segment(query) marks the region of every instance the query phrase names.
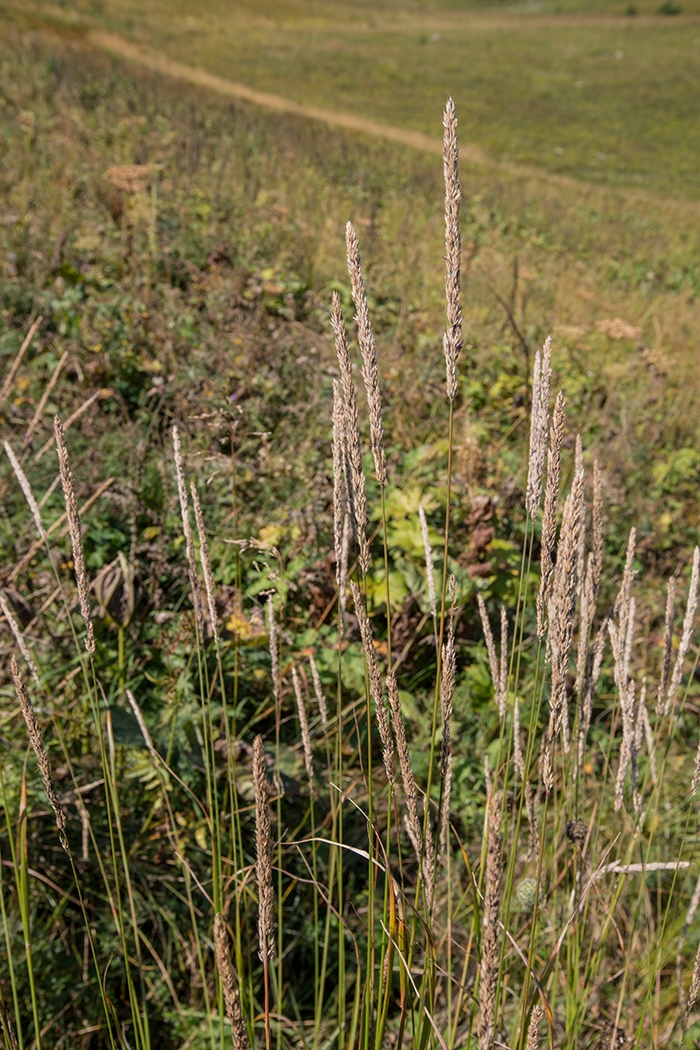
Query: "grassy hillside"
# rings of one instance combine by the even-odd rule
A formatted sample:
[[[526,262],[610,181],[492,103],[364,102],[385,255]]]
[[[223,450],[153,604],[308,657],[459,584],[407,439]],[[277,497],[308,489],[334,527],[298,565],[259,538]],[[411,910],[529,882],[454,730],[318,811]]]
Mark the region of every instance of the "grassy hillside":
[[[587,1050],[694,1045],[700,1031],[697,1006],[684,1010],[698,939],[694,921],[683,931],[698,876],[692,780],[699,708],[690,565],[697,538],[698,426],[696,406],[700,279],[694,201],[471,164],[461,170],[464,338],[454,410],[446,404],[444,380],[444,222],[439,158],[287,115],[270,113],[152,74],[85,46],[89,25],[5,7],[0,49],[0,372],[4,383],[0,435],[19,456],[50,538],[45,548],[6,452],[0,464],[0,590],[8,610],[0,623],[0,918],[0,1029],[5,1047],[106,1048],[214,1050],[236,1038],[214,913],[226,915],[248,1038],[288,1050],[393,1046],[480,1046],[489,986],[501,1045],[523,1048],[535,1001],[545,1004],[540,1045]],[[582,491],[575,435],[584,438],[586,551],[598,550],[603,570],[588,638],[579,565],[568,545],[576,607],[552,606],[550,621],[573,628],[569,681],[558,672],[574,746],[551,736],[552,785],[542,783],[554,672],[534,626],[542,526],[524,513],[533,363],[547,333],[554,337],[552,393],[567,393],[561,489]],[[333,290],[339,294],[358,361],[343,229],[349,217],[358,230],[378,356],[389,481],[383,493],[374,479],[359,364],[355,367],[369,504],[370,566],[355,573],[365,597],[338,624],[330,419],[338,364],[327,319]],[[418,507],[424,505],[439,591],[443,571],[455,575],[457,687],[452,698],[452,802],[436,755],[447,735],[439,695],[439,631],[450,637],[449,614],[432,615]],[[82,524],[96,646],[88,659],[52,430],[54,411],[63,418]],[[194,577],[211,558],[213,603],[198,623],[183,531],[171,436],[173,422],[181,429],[184,473],[204,507]],[[399,676],[391,724],[398,744],[404,724],[416,785],[398,759],[390,791],[366,675],[373,662]],[[261,964],[255,805],[270,791],[274,956]],[[38,720],[67,824],[64,850],[28,740],[10,660],[16,652]],[[444,814],[451,826],[435,866],[435,909],[428,900],[429,873],[398,818],[424,790],[436,843]],[[477,594],[495,626],[505,609],[505,688],[487,653]],[[184,24],[169,16],[170,44],[149,7],[137,30],[190,61]],[[575,669],[593,670],[593,644],[605,645],[589,714]],[[594,458],[601,464],[602,548],[592,519]],[[677,579],[674,629],[664,627],[665,577]],[[126,14],[104,4],[89,15],[127,32]],[[362,639],[357,619],[366,600],[374,639]],[[263,778],[253,770],[253,741],[262,737]],[[262,7],[245,23],[273,33]],[[424,124],[439,137],[442,99]],[[327,713],[320,707],[309,656],[314,656]],[[32,343],[17,357],[31,322],[42,316]],[[624,574],[630,525],[639,531]],[[514,940],[500,939],[499,915]]]
[[[696,101],[700,91],[700,4],[687,0],[675,16],[658,14],[659,4],[639,3],[637,16],[626,15],[624,3],[508,5],[448,5],[391,2],[377,5],[280,3],[275,0],[256,5],[242,0],[224,5],[214,0],[189,5],[178,0],[103,0],[98,4],[80,0],[69,8],[174,57],[239,82],[295,100],[434,134],[434,114],[451,93],[459,109],[463,144],[474,143],[495,157],[594,182],[642,188],[656,194],[698,198],[700,123]]]

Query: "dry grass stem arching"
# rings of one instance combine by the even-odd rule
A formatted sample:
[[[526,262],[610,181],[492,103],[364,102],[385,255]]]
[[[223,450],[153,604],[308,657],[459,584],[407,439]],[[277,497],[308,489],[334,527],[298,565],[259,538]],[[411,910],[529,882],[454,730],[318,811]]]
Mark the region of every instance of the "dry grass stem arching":
[[[345,471],[349,502],[357,538],[359,562],[365,576],[369,569],[369,544],[367,538],[366,488],[361,449],[356,395],[343,317],[338,293],[334,291],[332,299],[331,325],[334,332],[336,351],[340,371],[345,427],[345,445],[347,466]]]
[[[674,704],[683,673],[683,664],[691,642],[698,602],[698,585],[700,574],[700,548],[696,547],[694,551],[692,571],[681,637],[677,654],[667,693],[664,714],[668,714]]]
[[[214,939],[216,963],[221,983],[227,1015],[231,1023],[232,1031],[232,1041],[234,1050],[250,1050],[250,1043],[246,1023],[242,1014],[240,998],[239,985],[231,959],[231,948],[225,922],[222,915],[217,912],[214,922]]]
[[[550,433],[550,446],[547,456],[547,477],[542,521],[540,566],[541,570],[540,584],[537,599],[537,631],[540,638],[544,636],[546,626],[545,613],[550,596],[554,566],[554,555],[556,548],[556,522],[561,470],[561,451],[564,433],[565,410],[565,402],[562,392],[557,395]]]
[[[526,1046],[525,1050],[539,1050],[540,1044],[540,1032],[542,1019],[544,1015],[544,1011],[540,1004],[536,1004],[533,1008],[528,1029]]]
[[[86,649],[91,659],[95,656],[95,645],[89,598],[89,579],[85,563],[82,541],[80,520],[63,428],[57,415],[54,420],[54,426],[61,478],[73,555],[74,570],[76,578],[80,608],[87,632],[85,642]]]
[[[270,792],[262,736],[255,737],[253,752],[253,779],[255,799],[256,851],[256,875],[258,891],[258,919],[259,953],[261,960],[269,959],[274,953],[273,922],[274,898],[272,880],[272,843],[269,812]]]
[[[200,546],[200,558],[205,584],[208,614],[217,652],[220,656],[220,644],[214,587],[205,523],[194,482],[192,481],[190,489],[193,505]]]
[[[292,666],[292,676],[293,684],[297,706],[305,765],[311,793],[313,793],[314,783],[313,755],[306,708],[302,694],[298,674],[296,668]]]
[[[0,609],[5,617],[23,658],[27,664],[33,679],[39,690],[43,691],[35,662],[27,646],[26,642],[7,600],[4,591],[0,589]]]
[[[428,588],[428,593],[432,617],[435,625],[437,618],[437,610],[434,568],[432,550],[429,537],[428,525],[424,509],[421,503],[419,506],[419,516],[424,547],[426,564],[426,573]]]
[[[184,468],[178,427],[175,423],[172,428],[172,435],[174,451],[174,458],[179,500],[188,567],[188,572],[190,583],[191,599],[195,614],[196,625],[200,638],[204,638],[204,619],[196,567],[195,554],[189,515],[189,508],[184,473]]]
[[[358,329],[358,340],[363,361],[362,374],[365,385],[369,411],[370,431],[370,442],[375,468],[375,475],[380,486],[385,486],[387,480],[384,444],[381,399],[379,384],[375,341],[371,325],[362,271],[359,244],[354,228],[349,221],[346,226],[346,242],[347,260]]]
[[[22,444],[23,450],[29,445],[35,429],[43,417],[46,406],[66,362],[69,356],[69,352],[65,351],[59,360],[43,392],[40,400],[36,408],[33,416],[23,438]]]
[[[0,392],[0,410],[4,407],[25,354],[31,343],[37,330],[42,322],[43,317],[39,316],[32,324],[23,341],[11,367]]]
[[[478,994],[480,1007],[477,1025],[479,1050],[493,1050],[496,1021],[496,1007],[500,952],[500,940],[499,917],[501,900],[502,850],[502,840],[499,830],[499,806],[495,797],[490,806],[488,818],[485,883],[482,917],[481,955]]]
[[[351,580],[351,590],[356,614],[361,634],[363,648],[367,665],[370,694],[374,706],[376,719],[382,745],[383,760],[388,782],[393,788],[395,784],[393,769],[394,747],[383,697],[383,692],[380,673],[375,652],[372,631],[360,590],[355,582]]]
[[[9,442],[4,441],[3,446],[12,466],[13,471],[21,488],[33,517],[39,535],[44,543],[48,544],[47,534],[44,528],[39,508],[35,499],[29,482]]]
[[[313,654],[309,653],[308,658],[311,671],[315,695],[318,703],[321,722],[324,729],[328,726],[327,702],[323,691],[319,673]]]
[[[460,299],[461,291],[460,269],[461,265],[461,243],[459,223],[459,213],[461,197],[459,178],[459,155],[457,139],[457,121],[453,99],[449,98],[447,103],[443,118],[444,133],[443,148],[443,165],[445,192],[446,309],[448,325],[443,338],[446,367],[447,397],[453,403],[458,391],[456,364],[462,348],[462,315]]]
[[[70,852],[65,833],[65,815],[54,784],[50,763],[32,705],[20,670],[14,655],[11,660],[11,671],[17,696],[27,728],[31,746],[34,751],[46,795],[53,809],[60,842],[66,853]]]
[[[540,506],[543,473],[545,460],[549,422],[549,406],[551,379],[551,337],[547,337],[542,352],[536,353],[533,378],[528,475],[526,491],[526,508],[530,519],[534,520]]]

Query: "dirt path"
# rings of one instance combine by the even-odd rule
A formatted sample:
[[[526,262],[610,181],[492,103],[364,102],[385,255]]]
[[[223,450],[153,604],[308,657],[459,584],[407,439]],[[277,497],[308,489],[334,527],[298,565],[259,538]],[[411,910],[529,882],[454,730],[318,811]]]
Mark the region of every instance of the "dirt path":
[[[432,154],[442,155],[442,140],[419,132],[382,123],[348,113],[303,104],[277,94],[261,91],[171,58],[163,52],[132,41],[118,34],[97,28],[89,28],[81,36],[88,43],[160,74],[197,85],[222,95],[246,101],[277,112],[292,114],[322,122],[331,127],[352,130]],[[463,164],[564,188],[590,198],[591,194],[611,192],[630,203],[678,211],[685,216],[700,217],[700,201],[663,197],[629,187],[599,186],[571,176],[549,172],[544,169],[502,160],[474,145],[461,143],[460,158]],[[76,22],[63,10],[50,3],[30,3],[27,7],[67,22]],[[78,20],[84,25],[82,15]]]

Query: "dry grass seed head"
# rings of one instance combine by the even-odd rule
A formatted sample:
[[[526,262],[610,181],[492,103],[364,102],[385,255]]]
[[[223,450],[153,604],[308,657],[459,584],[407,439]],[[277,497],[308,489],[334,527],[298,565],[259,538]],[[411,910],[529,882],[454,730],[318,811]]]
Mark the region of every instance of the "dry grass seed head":
[[[461,242],[459,224],[459,214],[461,195],[459,180],[459,155],[457,139],[457,121],[453,99],[449,98],[444,113],[443,165],[445,189],[445,210],[446,310],[448,326],[443,339],[446,367],[447,395],[450,402],[454,402],[458,391],[456,368],[457,361],[462,348],[462,314],[460,301],[461,287],[460,267],[461,263]]]
[[[80,609],[86,628],[85,646],[91,660],[94,656],[95,646],[89,599],[89,578],[86,567],[82,542],[80,519],[70,466],[70,462],[61,420],[57,416],[53,419],[61,479],[66,509],[69,533],[71,539],[74,568],[78,590]]]
[[[9,442],[4,441],[3,446],[12,466],[13,471],[25,497],[40,537],[48,545],[48,538],[42,522],[39,508],[35,499],[29,482]]]
[[[560,391],[556,400],[550,432],[550,445],[547,456],[547,476],[542,520],[540,565],[541,571],[540,584],[537,599],[537,627],[538,637],[543,638],[546,629],[545,614],[551,591],[556,545],[556,525],[558,500],[561,472],[561,451],[564,433],[565,411],[564,413],[565,399]]]
[[[387,480],[383,433],[381,398],[379,386],[376,349],[370,318],[361,266],[361,259],[357,234],[349,221],[346,226],[346,244],[347,260],[358,329],[358,340],[363,361],[362,374],[365,385],[369,411],[370,431],[370,441],[377,481],[382,488]]]
[[[232,1041],[234,1050],[250,1050],[250,1043],[246,1024],[242,1014],[238,981],[231,959],[231,948],[226,924],[222,915],[217,912],[214,922],[214,939],[216,963],[221,983],[227,1015],[231,1023],[232,1031]]]
[[[200,560],[204,578],[208,612],[217,652],[220,656],[220,644],[213,578],[205,524],[194,481],[190,488],[200,546]]]
[[[40,692],[43,692],[36,665],[26,643],[25,639],[13,614],[5,595],[4,591],[0,589],[0,609],[5,617],[23,658],[27,664],[33,679]]]
[[[657,714],[662,715],[665,705],[665,699],[668,688],[672,655],[673,626],[676,585],[676,579],[673,575],[668,581],[664,623],[663,655],[659,686],[657,696]]]
[[[691,643],[698,603],[698,585],[700,574],[700,548],[696,547],[694,551],[692,571],[681,637],[675,663],[671,677],[665,704],[664,714],[668,714],[674,703],[682,677],[683,669],[683,664]]]
[[[308,658],[311,671],[315,695],[318,703],[322,726],[326,728],[328,724],[328,718],[326,698],[323,691],[319,673],[313,654],[309,653]]]
[[[274,951],[273,930],[273,915],[274,899],[272,881],[272,843],[269,812],[270,794],[262,736],[255,737],[253,752],[253,779],[255,800],[256,848],[256,875],[258,890],[258,915],[259,957],[264,961],[272,956]]]
[[[48,755],[44,746],[39,726],[20,669],[14,655],[11,660],[11,671],[17,696],[27,728],[30,743],[34,752],[46,795],[53,809],[60,842],[66,853],[70,853],[65,833],[65,815],[55,787]]]
[[[278,657],[278,635],[273,600],[271,595],[267,602],[267,614],[268,628],[269,648],[271,660],[271,673],[273,689],[273,693],[276,703],[279,703],[281,692]]]
[[[195,619],[200,638],[204,638],[204,620],[196,566],[194,546],[189,515],[189,507],[184,472],[184,466],[179,431],[176,423],[172,428],[172,433],[175,467],[179,501],[190,583],[191,599],[195,614]]]
[[[346,479],[349,501],[358,543],[360,565],[365,575],[369,569],[369,546],[367,538],[366,486],[362,458],[356,397],[348,346],[339,295],[334,291],[332,301],[331,325],[334,332],[336,351],[339,366],[343,403],[346,461]]]
[[[388,781],[393,789],[395,782],[393,768],[394,747],[383,697],[381,678],[375,651],[372,630],[361,593],[356,583],[351,580],[351,589],[356,614],[359,624],[368,673],[370,693],[374,706],[376,718],[381,740],[384,765]]]
[[[422,537],[424,546],[426,565],[426,573],[428,588],[428,593],[432,617],[435,624],[437,617],[437,610],[435,580],[433,558],[432,550],[430,542],[427,520],[424,508],[419,504],[419,515]]]
[[[538,1002],[533,1008],[528,1029],[526,1046],[525,1050],[538,1050],[540,1043],[540,1032],[542,1019],[544,1015],[543,1009]]]
[[[502,840],[499,830],[499,812],[495,798],[490,807],[488,823],[484,898],[482,916],[481,956],[478,994],[480,1007],[477,1025],[479,1050],[492,1050],[496,1023],[496,1007],[500,953],[500,940],[499,917],[501,898],[502,852]]]
[[[537,352],[535,360],[533,378],[528,475],[526,491],[526,508],[529,516],[533,521],[540,506],[543,473],[545,460],[549,419],[549,407],[551,376],[551,337],[547,337],[542,352]]]
[[[306,708],[302,694],[299,678],[296,668],[292,666],[292,676],[293,684],[297,706],[305,765],[306,770],[311,792],[313,793],[314,783],[314,774],[312,749]]]

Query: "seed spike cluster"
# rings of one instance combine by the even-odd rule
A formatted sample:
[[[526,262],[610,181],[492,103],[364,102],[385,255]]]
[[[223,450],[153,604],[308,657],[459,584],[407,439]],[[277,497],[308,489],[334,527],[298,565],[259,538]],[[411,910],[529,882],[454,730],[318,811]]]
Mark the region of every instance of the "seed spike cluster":
[[[351,580],[351,590],[356,614],[359,624],[368,673],[370,691],[382,745],[383,761],[388,781],[393,789],[395,783],[393,768],[394,747],[385,705],[380,673],[375,652],[372,631],[360,590],[355,582]]]
[[[698,602],[698,586],[700,575],[700,548],[696,547],[694,551],[692,571],[681,637],[665,703],[664,714],[667,715],[675,703],[676,697],[683,673],[683,664],[691,642]]]
[[[547,434],[549,426],[549,408],[551,377],[551,356],[552,348],[551,337],[547,337],[542,352],[538,351],[535,358],[533,380],[528,473],[526,492],[526,509],[530,519],[534,520],[538,512],[541,498],[542,482],[547,443]]]
[[[305,766],[311,792],[313,793],[314,783],[314,774],[312,749],[306,707],[302,693],[298,674],[296,668],[292,666],[292,676],[293,684],[297,706],[297,710],[300,726]]]
[[[40,511],[28,480],[24,471],[16,455],[9,442],[4,441],[3,446],[12,466],[13,471],[21,488],[26,501],[28,505],[40,537],[48,545],[48,538],[42,522]]]
[[[80,608],[87,632],[85,642],[85,646],[91,660],[94,656],[95,646],[89,599],[89,578],[86,567],[83,550],[80,519],[70,466],[70,462],[63,429],[60,419],[56,416],[54,420],[54,427],[62,486],[63,490],[69,531],[72,547],[74,570],[76,578]]]
[[[502,840],[499,830],[499,816],[500,800],[494,797],[489,809],[488,822],[484,897],[482,919],[481,955],[478,994],[480,1007],[477,1025],[478,1041],[478,1050],[492,1050],[494,1044],[500,949],[500,936],[499,917],[501,900],[502,850]]]
[[[334,291],[332,301],[331,326],[334,332],[336,352],[339,366],[341,387],[343,399],[346,462],[347,466],[345,471],[349,502],[359,549],[359,560],[362,571],[366,575],[369,569],[369,544],[367,538],[366,488],[360,441],[359,421],[355,391],[347,339],[339,295]]]
[[[461,192],[459,180],[459,155],[457,139],[457,121],[454,103],[451,97],[447,103],[443,118],[444,133],[443,150],[443,165],[445,189],[445,247],[446,275],[445,279],[447,326],[443,339],[446,368],[447,398],[453,404],[458,392],[456,366],[462,347],[461,274],[461,241],[459,223]]]
[[[35,662],[29,650],[24,637],[14,616],[5,595],[4,591],[0,589],[0,609],[5,617],[23,658],[28,666],[32,677],[40,693],[43,691]]]
[[[362,374],[365,385],[369,411],[371,449],[375,467],[375,475],[380,486],[384,488],[387,478],[384,445],[381,399],[379,384],[375,341],[371,325],[361,264],[361,258],[358,239],[354,228],[349,221],[346,226],[346,244],[347,260],[358,329],[358,340],[363,361]]]
[[[214,922],[214,939],[216,963],[221,983],[226,1011],[232,1030],[232,1041],[234,1050],[250,1050],[250,1043],[246,1024],[241,1008],[239,985],[231,959],[230,941],[224,918],[221,914],[217,912]]]
[[[308,658],[311,671],[315,695],[318,703],[322,727],[327,729],[328,723],[328,718],[326,698],[323,691],[319,673],[313,654],[309,653]]]
[[[178,494],[188,567],[192,605],[194,609],[196,625],[200,638],[204,638],[204,620],[196,564],[194,546],[189,515],[189,507],[184,472],[184,468],[180,438],[178,426],[174,424],[172,430],[174,457]]]
[[[557,395],[550,434],[550,445],[547,456],[547,475],[541,532],[540,583],[537,599],[537,631],[539,639],[543,637],[546,629],[545,615],[551,591],[556,545],[556,522],[561,470],[561,451],[564,433],[565,410],[565,402],[562,392]]]
[[[255,737],[253,752],[253,780],[255,800],[256,850],[256,877],[258,889],[258,919],[259,953],[260,959],[264,961],[272,956],[274,951],[273,928],[273,914],[274,898],[272,882],[272,844],[269,813],[270,791],[267,774],[262,736]]]
[[[30,743],[34,752],[46,795],[53,809],[60,842],[66,853],[70,853],[65,832],[65,816],[63,808],[55,788],[50,762],[44,746],[40,729],[18,663],[13,655],[11,662],[11,671],[19,704],[27,727]]]

